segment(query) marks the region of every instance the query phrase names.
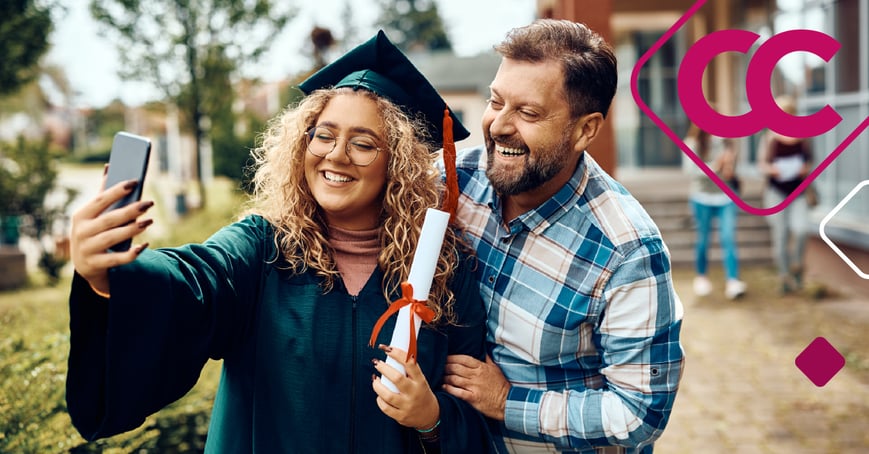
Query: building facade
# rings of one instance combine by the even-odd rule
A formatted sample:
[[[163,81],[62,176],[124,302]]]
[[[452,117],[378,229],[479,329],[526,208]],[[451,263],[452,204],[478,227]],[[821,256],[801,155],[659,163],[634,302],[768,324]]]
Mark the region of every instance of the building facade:
[[[680,150],[637,105],[632,95],[631,76],[636,65],[653,46],[661,45],[637,71],[637,92],[641,99],[675,134],[684,135],[689,122],[679,101],[677,76],[684,55],[697,40],[717,30],[740,29],[758,33],[759,39],[748,53],[728,52],[713,58],[704,74],[704,92],[707,99],[723,115],[738,115],[751,110],[745,94],[746,70],[755,50],[768,39],[784,31],[800,29],[816,30],[832,37],[842,45],[828,62],[808,52],[792,52],[778,61],[770,84],[773,95],[788,94],[797,98],[799,115],[809,115],[829,104],[843,119],[833,130],[810,139],[816,164],[822,163],[856,129],[864,127],[869,116],[869,0],[666,0],[651,2],[639,0],[607,0],[592,2],[577,0],[537,0],[538,16],[570,19],[587,23],[614,43],[620,66],[620,83],[613,109],[612,155],[616,170],[658,168],[677,168],[686,164]],[[834,267],[815,265],[817,273],[858,275],[847,267],[820,239],[818,228],[823,218],[860,184],[869,180],[869,131],[864,130],[823,171],[814,183],[821,200],[806,221],[815,234],[809,249],[808,267],[813,269],[812,262],[838,265]],[[868,184],[849,200],[830,220],[825,231],[834,244],[864,273],[869,272],[869,188]],[[762,132],[736,140],[740,151],[740,174],[760,179],[756,169],[758,145]],[[670,30],[696,5],[696,11],[678,29]],[[669,39],[659,42],[671,30]],[[855,285],[869,285],[859,279]]]

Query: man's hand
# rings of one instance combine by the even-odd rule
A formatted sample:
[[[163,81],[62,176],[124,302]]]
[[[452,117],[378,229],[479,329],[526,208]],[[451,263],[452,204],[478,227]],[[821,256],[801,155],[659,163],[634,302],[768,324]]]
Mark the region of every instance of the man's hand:
[[[443,388],[450,394],[464,400],[486,416],[503,422],[505,411],[507,396],[511,386],[497,365],[496,365],[487,354],[486,362],[482,362],[470,356],[464,355],[448,355],[447,360]]]

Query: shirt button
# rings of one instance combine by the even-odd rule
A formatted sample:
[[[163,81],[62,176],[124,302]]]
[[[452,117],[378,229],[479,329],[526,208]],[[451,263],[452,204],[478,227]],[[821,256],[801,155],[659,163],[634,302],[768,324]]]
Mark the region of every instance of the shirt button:
[[[494,283],[495,279],[496,278],[492,275],[491,274],[488,278],[488,282],[490,283]]]

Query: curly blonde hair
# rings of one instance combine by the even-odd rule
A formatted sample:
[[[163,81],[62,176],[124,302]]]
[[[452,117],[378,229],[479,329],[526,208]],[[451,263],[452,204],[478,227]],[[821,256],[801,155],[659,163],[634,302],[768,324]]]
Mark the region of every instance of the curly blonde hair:
[[[306,97],[295,107],[289,107],[271,121],[259,139],[259,146],[253,150],[254,163],[253,190],[249,212],[263,216],[276,229],[275,244],[288,269],[295,273],[304,273],[310,269],[323,279],[322,286],[325,292],[331,291],[339,275],[328,239],[328,225],[306,182],[304,171],[307,131],[316,124],[318,117],[330,100],[339,95],[364,96],[374,101],[386,126],[389,160],[381,214],[380,252],[378,264],[385,274],[382,286],[385,298],[399,290],[400,283],[406,280],[427,209],[439,207],[443,185],[434,165],[436,156],[420,132],[427,131],[422,120],[409,117],[395,104],[369,91],[340,88],[317,90]],[[448,285],[458,264],[459,235],[450,228],[447,232],[437,265],[428,304],[436,313],[435,321],[453,322],[455,318],[453,311],[454,296]]]

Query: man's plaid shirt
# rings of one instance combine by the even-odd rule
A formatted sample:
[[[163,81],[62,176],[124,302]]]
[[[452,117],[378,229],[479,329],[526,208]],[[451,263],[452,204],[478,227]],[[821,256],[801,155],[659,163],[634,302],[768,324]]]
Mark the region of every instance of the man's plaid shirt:
[[[626,446],[611,452],[651,453],[651,443],[661,435],[669,417],[683,369],[683,351],[679,338],[683,309],[672,283],[669,253],[655,224],[636,200],[585,153],[571,180],[548,201],[505,225],[499,201],[485,174],[487,157],[483,146],[461,152],[457,164],[461,196],[457,213],[475,247],[479,263],[476,271],[488,315],[488,339],[491,355],[512,385],[506,405],[505,422],[494,429],[499,449],[506,452],[596,452],[593,447],[608,445]]]

